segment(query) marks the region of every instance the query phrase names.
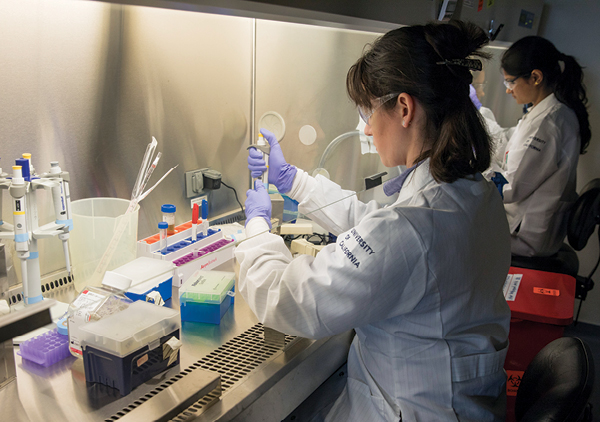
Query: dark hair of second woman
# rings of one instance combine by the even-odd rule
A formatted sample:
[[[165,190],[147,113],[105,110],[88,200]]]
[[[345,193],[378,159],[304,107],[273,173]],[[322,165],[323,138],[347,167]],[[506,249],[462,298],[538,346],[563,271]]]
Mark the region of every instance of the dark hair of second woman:
[[[574,57],[566,55],[558,51],[552,43],[544,38],[537,36],[529,36],[516,41],[504,54],[501,61],[501,66],[507,74],[517,77],[528,77],[534,69],[540,70],[543,74],[545,84],[552,89],[557,99],[573,110],[577,116],[580,128],[581,145],[580,150],[581,155],[585,152],[591,138],[591,132],[586,104],[587,98],[583,78],[582,68],[577,62]],[[564,62],[564,70],[561,70],[560,61]]]
[[[469,88],[472,78],[469,68],[461,65],[445,64],[444,60],[464,59],[470,56],[488,57],[478,49],[487,43],[488,39],[483,30],[475,25],[453,20],[450,24],[430,24],[398,28],[387,33],[375,41],[371,47],[350,69],[347,76],[347,92],[356,105],[371,109],[373,99],[392,93],[406,93],[414,97],[425,110],[426,120],[424,131],[426,138],[424,148],[416,162],[430,157],[430,171],[437,181],[450,183],[458,179],[486,170],[490,165],[491,142],[480,116],[469,97]],[[396,101],[390,101],[381,106],[390,111],[396,106]]]

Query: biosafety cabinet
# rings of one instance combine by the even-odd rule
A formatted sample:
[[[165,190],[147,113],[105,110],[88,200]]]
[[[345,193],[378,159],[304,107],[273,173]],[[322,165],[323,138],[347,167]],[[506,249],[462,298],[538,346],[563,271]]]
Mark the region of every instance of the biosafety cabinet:
[[[107,2],[82,0],[5,0],[0,3],[0,53],[0,167],[10,168],[6,158],[32,152],[32,162],[41,166],[56,160],[71,172],[71,200],[99,197],[129,198],[137,175],[139,158],[153,135],[157,138],[162,155],[160,171],[179,165],[143,203],[139,213],[138,240],[155,234],[162,203],[172,203],[180,210],[190,209],[185,190],[185,171],[208,168],[222,172],[222,179],[242,196],[250,184],[246,149],[254,140],[262,117],[276,112],[286,124],[281,147],[291,163],[312,173],[317,167],[326,169],[332,180],[350,190],[363,191],[365,177],[384,171],[392,178],[399,170],[383,168],[377,155],[365,148],[355,130],[360,119],[345,90],[345,74],[369,42],[396,26],[454,17],[468,18],[493,31],[498,43],[536,33],[542,2],[507,0],[486,1],[388,0],[335,1],[199,1],[139,0]],[[352,332],[314,341],[272,331],[262,326],[239,295],[224,313],[218,325],[184,320],[179,331],[182,343],[179,364],[134,388],[125,397],[106,384],[86,382],[84,362],[71,356],[45,369],[16,359],[17,379],[0,389],[0,407],[6,420],[127,420],[160,414],[175,420],[257,420],[261,418],[283,418],[345,362]],[[62,248],[58,239],[48,239],[39,250],[44,297],[69,303],[78,293],[63,269]],[[224,215],[239,216],[240,210],[233,191],[223,188],[209,192],[209,221]],[[19,302],[18,268],[7,261],[8,298],[13,305]],[[51,219],[52,199],[42,191],[38,197],[39,220]],[[376,190],[359,194],[361,199],[390,200]],[[176,225],[189,221],[190,211],[176,214]],[[11,215],[10,204],[4,200],[2,216]],[[172,307],[178,309],[179,293],[174,291]],[[219,374],[211,378],[202,371]]]

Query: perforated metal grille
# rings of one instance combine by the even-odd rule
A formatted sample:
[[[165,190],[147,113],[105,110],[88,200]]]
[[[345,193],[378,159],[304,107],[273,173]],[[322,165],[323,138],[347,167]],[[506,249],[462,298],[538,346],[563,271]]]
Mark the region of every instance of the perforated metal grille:
[[[117,420],[181,378],[192,371],[198,369],[208,370],[218,372],[221,376],[221,391],[214,391],[195,403],[171,421],[175,422],[181,422],[190,420],[200,415],[209,404],[218,399],[219,395],[224,395],[228,390],[247,377],[262,364],[266,362],[282,349],[264,342],[263,325],[259,323],[232,339],[172,378],[105,421],[109,422]],[[285,346],[297,337],[294,336],[285,336]]]
[[[45,276],[44,277],[41,282],[41,287],[42,293],[45,298],[52,298],[54,292],[60,289],[62,294],[65,292],[64,288],[74,289],[74,276],[67,274],[66,270],[60,273],[52,274]],[[10,287],[7,297],[9,304],[13,305],[23,301],[23,288],[21,284]]]
[[[210,220],[210,226],[217,225],[231,224],[233,223],[242,221],[246,218],[244,213],[240,211],[233,212],[222,215]]]

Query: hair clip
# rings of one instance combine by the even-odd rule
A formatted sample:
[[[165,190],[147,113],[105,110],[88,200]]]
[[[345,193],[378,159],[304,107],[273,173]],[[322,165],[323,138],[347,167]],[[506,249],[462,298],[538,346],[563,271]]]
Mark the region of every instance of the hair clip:
[[[477,59],[445,59],[435,64],[442,65],[452,65],[466,67],[470,70],[477,71],[482,71],[482,62]]]

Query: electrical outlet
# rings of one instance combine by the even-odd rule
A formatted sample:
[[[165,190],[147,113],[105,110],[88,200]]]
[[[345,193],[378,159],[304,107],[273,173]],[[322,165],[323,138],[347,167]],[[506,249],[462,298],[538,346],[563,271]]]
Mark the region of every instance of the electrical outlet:
[[[209,170],[206,168],[185,172],[185,184],[186,198],[192,198],[197,196],[203,193],[203,171]]]
[[[201,210],[202,204],[202,200],[206,200],[208,203],[208,197],[207,195],[203,195],[196,198],[193,198],[190,200],[191,206],[192,209],[194,205],[195,204],[197,203]]]

